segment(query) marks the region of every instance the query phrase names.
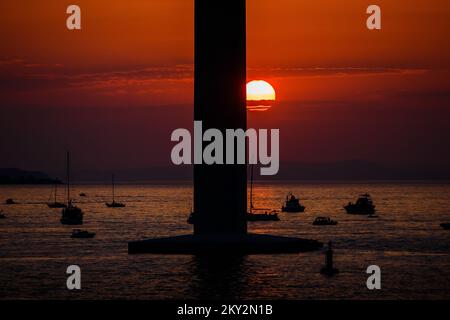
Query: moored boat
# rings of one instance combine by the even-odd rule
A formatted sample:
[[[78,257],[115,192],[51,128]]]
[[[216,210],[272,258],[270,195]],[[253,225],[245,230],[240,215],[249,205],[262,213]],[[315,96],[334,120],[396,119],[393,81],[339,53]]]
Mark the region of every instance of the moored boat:
[[[253,203],[253,163],[251,166],[251,174],[250,195],[250,208],[249,212],[247,212],[246,216],[246,220],[254,222],[255,221],[280,221],[280,217],[279,219],[278,214],[275,210],[265,209],[255,209]]]
[[[441,227],[445,230],[450,230],[450,223],[444,223],[440,224]]]
[[[50,195],[51,198],[52,194],[54,195],[54,201],[52,202],[48,202],[47,204],[49,208],[65,208],[68,206],[64,203],[58,202],[57,199],[57,183],[54,184],[54,189],[53,189],[51,194]],[[58,181],[57,177],[55,181]]]
[[[61,224],[68,225],[82,225],[83,223],[83,218],[84,214],[81,209],[73,205],[71,201],[70,201],[66,208],[65,207],[62,211],[62,216],[60,220]]]
[[[71,238],[94,238],[96,234],[97,233],[90,232],[86,230],[75,229],[72,233]]]
[[[280,217],[279,219],[278,214],[276,211],[269,211],[271,212],[266,211],[262,213],[256,213],[252,211],[247,213],[247,221],[280,221]]]
[[[337,221],[333,220],[329,217],[317,217],[313,222],[312,224],[316,226],[334,225],[337,225],[338,223]]]
[[[81,209],[73,205],[70,195],[70,155],[67,151],[67,205],[62,211],[62,215],[60,220],[61,224],[66,225],[83,225],[83,218],[84,214]]]
[[[285,205],[283,206],[282,207],[282,212],[295,213],[300,213],[305,211],[305,206],[301,205],[300,200],[300,199],[295,197],[292,193],[289,193],[286,197]]]
[[[355,203],[353,203],[349,202],[348,205],[344,206],[345,209],[348,214],[371,215],[375,214],[375,206],[370,195],[366,193],[360,196]]]
[[[110,208],[122,208],[126,206],[124,203],[116,202],[115,199],[115,182],[114,175],[112,175],[112,200],[114,200],[110,203],[106,203],[106,206]]]
[[[10,198],[6,200],[5,203],[5,204],[10,205],[17,204],[17,202]]]

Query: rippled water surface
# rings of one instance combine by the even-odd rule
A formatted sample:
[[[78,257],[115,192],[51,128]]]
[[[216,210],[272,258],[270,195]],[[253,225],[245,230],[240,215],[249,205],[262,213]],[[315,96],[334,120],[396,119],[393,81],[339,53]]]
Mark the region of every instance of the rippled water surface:
[[[255,186],[255,205],[259,207],[279,209],[287,192],[291,191],[300,196],[307,209],[303,214],[280,214],[281,222],[253,222],[248,224],[251,232],[311,238],[324,242],[333,241],[336,266],[341,270],[340,274],[332,278],[323,277],[319,272],[324,260],[323,252],[283,255],[269,255],[249,256],[219,261],[192,256],[127,255],[127,242],[145,238],[192,233],[191,226],[185,223],[192,206],[192,189],[190,183],[164,185],[117,185],[117,198],[127,204],[126,208],[110,209],[103,202],[111,200],[108,185],[79,185],[72,187],[74,195],[84,191],[88,197],[76,199],[78,204],[85,212],[85,223],[83,228],[98,233],[95,239],[70,239],[72,227],[59,224],[60,209],[49,209],[44,203],[48,200],[51,188],[47,186],[0,186],[0,201],[11,197],[21,203],[16,205],[0,205],[7,215],[7,219],[0,220],[0,299],[24,298],[41,299],[184,299],[206,298],[255,299],[450,299],[450,232],[440,229],[439,224],[450,220],[450,184],[411,183],[407,184],[391,183],[322,183],[300,184],[266,183]],[[341,207],[362,192],[370,192],[377,206],[379,218],[347,215]],[[82,291],[71,292],[66,289],[66,267],[71,264],[80,265],[82,272]],[[366,268],[370,265],[379,265],[382,271],[382,290],[372,292],[366,288]],[[315,227],[310,224],[319,215],[329,216],[339,221],[337,226]]]

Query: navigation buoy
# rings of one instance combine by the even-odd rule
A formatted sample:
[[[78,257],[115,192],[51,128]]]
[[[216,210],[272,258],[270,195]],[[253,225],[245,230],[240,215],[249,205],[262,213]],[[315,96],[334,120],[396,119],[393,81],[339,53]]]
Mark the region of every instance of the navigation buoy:
[[[333,267],[333,255],[332,244],[331,240],[328,244],[328,248],[325,253],[325,266],[321,269],[320,273],[328,276],[332,276],[338,273],[339,273],[339,269]]]

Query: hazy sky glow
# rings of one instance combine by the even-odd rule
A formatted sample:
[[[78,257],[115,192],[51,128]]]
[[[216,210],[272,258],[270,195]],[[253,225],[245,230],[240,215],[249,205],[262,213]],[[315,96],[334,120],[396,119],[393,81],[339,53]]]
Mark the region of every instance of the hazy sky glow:
[[[156,165],[169,165],[169,133],[180,126],[191,126],[193,91],[193,0],[76,1],[82,10],[82,32],[68,31],[65,27],[66,3],[60,1],[4,0],[0,2],[0,35],[2,42],[0,53],[0,147],[2,151],[0,166],[45,169],[51,168],[60,162],[59,154],[68,148],[79,154],[81,165],[88,167],[140,167]],[[418,0],[376,1],[382,9],[382,31],[369,31],[365,26],[367,0],[324,0],[310,1],[288,0],[248,0],[248,80],[263,79],[275,86],[278,104],[265,113],[249,115],[249,126],[279,128],[282,132],[281,158],[287,161],[316,161],[364,158],[387,163],[415,162],[450,164],[450,153],[447,149],[450,136],[450,45],[448,41],[450,26],[450,6],[447,0]],[[115,152],[115,147],[127,151],[127,155]],[[101,150],[101,155],[94,156],[96,150]]]

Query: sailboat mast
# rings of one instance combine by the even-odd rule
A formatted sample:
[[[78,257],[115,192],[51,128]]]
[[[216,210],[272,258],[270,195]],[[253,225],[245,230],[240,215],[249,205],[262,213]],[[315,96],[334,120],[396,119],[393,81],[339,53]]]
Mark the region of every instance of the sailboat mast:
[[[115,190],[114,177],[114,173],[112,176],[112,188],[113,200],[113,204],[115,201]]]
[[[57,177],[55,182],[54,189],[55,187],[54,194],[54,203],[56,203],[57,197],[57,182],[58,178]]]
[[[250,212],[252,212],[253,208],[253,166],[255,165],[251,164],[251,178],[250,195]]]
[[[68,151],[67,154],[67,166],[66,170],[67,178],[67,199],[68,205],[70,202],[70,155]]]

